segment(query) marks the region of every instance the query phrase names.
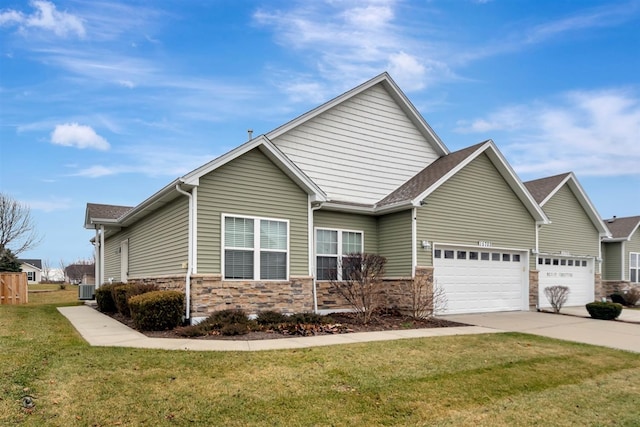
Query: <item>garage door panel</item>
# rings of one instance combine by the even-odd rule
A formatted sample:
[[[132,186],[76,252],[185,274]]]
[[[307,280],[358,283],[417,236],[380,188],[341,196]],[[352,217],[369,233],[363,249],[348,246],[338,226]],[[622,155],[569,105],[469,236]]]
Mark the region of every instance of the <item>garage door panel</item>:
[[[471,249],[441,246],[435,248],[434,257],[434,275],[437,285],[443,289],[448,301],[445,313],[466,313],[496,311],[521,310],[523,306],[523,300],[524,284],[523,279],[525,258],[523,252]],[[443,257],[453,253],[454,258]]]
[[[592,259],[551,256],[541,256],[538,261],[539,281],[539,304],[540,308],[550,308],[551,305],[546,296],[544,290],[546,287],[559,285],[569,287],[570,292],[565,306],[579,306],[594,301],[594,260]]]

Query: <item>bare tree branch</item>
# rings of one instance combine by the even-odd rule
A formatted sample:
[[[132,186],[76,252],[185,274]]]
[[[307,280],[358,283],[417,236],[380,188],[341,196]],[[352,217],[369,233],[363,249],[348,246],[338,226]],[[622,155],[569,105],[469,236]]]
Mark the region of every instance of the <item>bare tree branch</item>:
[[[15,255],[19,254],[35,247],[41,242],[42,238],[37,234],[29,207],[11,198],[11,197],[0,192],[0,248],[10,248]]]

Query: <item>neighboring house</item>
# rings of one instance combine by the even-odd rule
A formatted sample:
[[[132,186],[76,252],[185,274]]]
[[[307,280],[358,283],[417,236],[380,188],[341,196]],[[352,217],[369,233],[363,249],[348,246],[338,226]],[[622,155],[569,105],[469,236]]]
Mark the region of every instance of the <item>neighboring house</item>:
[[[614,217],[605,221],[611,233],[611,238],[603,239],[603,252],[605,261],[603,271],[603,283],[608,294],[616,290],[640,285],[640,216],[626,217],[618,218]]]
[[[87,204],[85,228],[95,229],[96,283],[111,281],[150,282],[187,292],[187,318],[203,318],[213,311],[228,308],[242,308],[250,312],[272,309],[284,312],[329,311],[349,307],[332,291],[328,278],[336,272],[340,279],[343,256],[355,252],[374,252],[387,258],[386,288],[395,305],[404,306],[407,296],[400,293],[398,285],[423,272],[445,291],[448,300],[447,313],[524,310],[537,303],[538,279],[535,267],[539,226],[550,221],[491,140],[451,153],[386,72],[265,135],[261,135],[172,182],[135,207]]]
[[[65,282],[72,284],[94,284],[95,264],[74,263],[69,265],[64,268]]]
[[[36,284],[41,282],[42,278],[42,261],[39,259],[18,259],[21,265],[21,271],[27,273],[28,284]]]
[[[602,296],[600,266],[602,260],[601,247],[601,239],[610,236],[609,231],[573,173],[569,172],[524,183],[526,187],[550,219],[551,223],[541,227],[539,233],[539,251],[536,256],[539,275],[538,307],[547,308],[552,307],[543,290],[547,287],[558,285],[567,286],[570,290],[566,306],[577,306],[592,302]]]

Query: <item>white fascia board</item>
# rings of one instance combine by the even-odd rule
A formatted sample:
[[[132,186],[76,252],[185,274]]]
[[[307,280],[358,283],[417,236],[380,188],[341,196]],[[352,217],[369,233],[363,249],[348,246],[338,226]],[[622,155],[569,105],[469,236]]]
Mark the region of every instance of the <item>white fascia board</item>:
[[[312,195],[312,201],[323,201],[327,200],[326,194],[287,157],[263,134],[253,139],[198,168],[182,177],[181,181],[188,185],[195,186],[199,186],[199,178],[211,172],[254,149],[257,148],[281,169],[284,173],[309,194]]]
[[[411,201],[412,206],[420,206],[422,200],[423,200],[436,190],[458,172],[465,167],[479,155],[483,152],[488,148],[488,141],[480,147],[472,154],[468,156],[465,160],[461,162],[453,168],[446,174],[442,176],[442,177],[412,200]]]
[[[488,148],[492,148],[486,153],[493,162],[495,167],[500,171],[503,177],[510,185],[512,189],[520,199],[535,220],[537,224],[551,224],[550,220],[541,207],[526,188],[523,183],[492,140],[488,140]]]
[[[537,224],[548,224],[551,222],[542,209],[535,201],[529,192],[508,163],[493,141],[489,139],[473,153],[428,188],[422,193],[412,200],[413,205],[416,206],[429,195],[462,169],[478,157],[482,153],[486,153],[496,168],[531,214]]]
[[[337,211],[349,213],[371,215],[375,215],[373,216],[388,214],[410,209],[416,206],[410,201],[404,201],[380,207],[374,206],[365,206],[351,205],[340,203],[336,203],[329,201],[321,204],[324,210]]]
[[[341,95],[302,115],[294,119],[266,134],[267,139],[274,139],[280,136],[303,123],[329,110],[334,107],[380,83],[389,91],[392,97],[418,129],[423,136],[430,142],[437,153],[441,156],[446,155],[450,152],[441,140],[406,96],[400,89],[387,72],[383,73],[346,92]]]
[[[545,198],[539,205],[543,207],[566,183],[576,196],[579,203],[598,231],[600,237],[611,237],[611,234],[608,228],[598,213],[595,207],[592,203],[573,172],[570,172]]]

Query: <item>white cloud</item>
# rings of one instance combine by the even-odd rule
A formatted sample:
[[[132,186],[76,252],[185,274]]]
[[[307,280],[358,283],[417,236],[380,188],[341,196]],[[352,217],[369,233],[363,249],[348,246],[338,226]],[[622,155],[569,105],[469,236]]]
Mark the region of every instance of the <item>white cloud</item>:
[[[69,209],[71,206],[71,198],[51,198],[48,200],[34,200],[24,202],[27,203],[31,209],[36,210],[47,212],[50,212]]]
[[[404,22],[397,16],[398,6],[395,0],[370,0],[365,1],[345,1],[303,2],[289,10],[268,11],[260,10],[254,14],[254,20],[259,25],[272,30],[277,41],[282,45],[299,51],[312,64],[315,83],[319,80],[318,76],[326,82],[322,85],[330,84],[345,89],[387,69],[406,91],[420,90],[439,81],[451,79],[455,75],[442,59],[444,54],[440,55],[428,39],[413,35],[417,29],[403,28]],[[296,95],[291,100],[304,99],[299,75],[281,81],[293,81],[292,87],[285,91]],[[313,93],[323,92],[317,87],[312,87]]]
[[[35,10],[30,14],[26,14],[17,10],[9,9],[0,12],[0,25],[7,25],[16,24],[23,32],[27,29],[37,29],[49,31],[61,37],[66,37],[68,34],[73,33],[80,37],[85,37],[86,31],[82,19],[72,14],[62,11],[58,11],[55,5],[51,2],[44,0],[34,0],[29,3]]]
[[[106,139],[97,134],[90,126],[80,125],[77,123],[69,123],[65,124],[57,125],[51,135],[51,143],[58,145],[74,147],[82,149],[87,148],[91,148],[101,150],[108,150],[110,146]]]
[[[497,133],[507,144],[500,144],[518,172],[528,174],[547,174],[563,172],[570,170],[584,176],[640,175],[640,97],[628,90],[612,89],[608,90],[576,91],[563,94],[556,99],[535,102],[529,105],[510,106],[488,114],[485,118],[459,122],[458,132],[471,133]]]
[[[119,169],[107,167],[99,165],[95,165],[97,166],[93,166],[86,168],[82,169],[76,173],[72,174],[72,176],[77,176],[93,178],[97,178],[105,176],[114,175],[120,173]]]

